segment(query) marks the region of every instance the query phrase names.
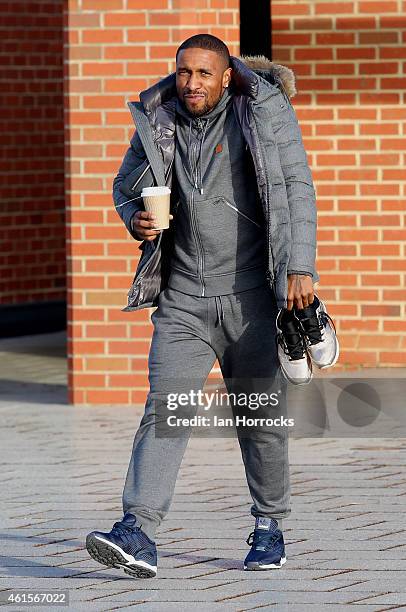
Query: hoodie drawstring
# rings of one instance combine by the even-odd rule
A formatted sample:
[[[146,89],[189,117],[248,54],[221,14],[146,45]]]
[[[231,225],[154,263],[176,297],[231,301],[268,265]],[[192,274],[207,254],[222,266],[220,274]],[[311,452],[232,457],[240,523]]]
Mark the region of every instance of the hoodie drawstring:
[[[224,319],[224,312],[222,303],[221,296],[215,296],[216,312],[217,316],[216,325],[218,324],[221,326]]]

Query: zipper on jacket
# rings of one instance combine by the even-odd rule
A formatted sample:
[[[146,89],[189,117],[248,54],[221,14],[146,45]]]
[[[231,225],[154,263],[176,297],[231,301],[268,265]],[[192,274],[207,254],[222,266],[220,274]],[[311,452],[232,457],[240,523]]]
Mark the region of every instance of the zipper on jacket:
[[[198,272],[202,286],[202,290],[201,297],[205,297],[205,289],[203,273],[204,261],[203,252],[203,248],[201,242],[200,236],[198,230],[195,214],[194,203],[194,194],[195,188],[193,187],[191,192],[190,201],[190,208],[192,224],[192,229],[195,239],[197,249],[198,261]]]
[[[133,192],[139,183],[143,178],[147,172],[151,167],[151,165],[149,162],[148,164],[142,173],[131,187],[131,189]],[[165,176],[166,180],[167,180],[171,170],[173,164],[174,158],[175,157],[173,157],[165,173]]]
[[[234,210],[240,215],[249,221],[254,224],[258,227],[261,228],[261,225],[249,217],[244,213],[238,209],[238,208],[233,205],[227,200],[224,198],[221,199],[225,202],[225,204]]]
[[[267,237],[267,245],[268,267],[266,273],[266,277],[271,288],[275,291],[274,282],[274,276],[273,272],[274,266],[274,259],[272,249],[270,231],[270,215],[271,213],[269,200],[272,194],[267,192],[265,204],[267,213],[266,223],[267,225],[266,231]],[[256,141],[259,142],[258,128],[255,114],[252,110],[252,116],[256,138]],[[262,167],[265,168],[265,165],[262,156],[261,146],[257,147],[257,153],[260,158],[260,162],[262,163]],[[250,147],[255,169],[258,177],[258,169],[253,150]],[[255,106],[256,102],[251,101],[251,105]],[[270,189],[272,190],[272,185]]]
[[[146,167],[145,169],[132,186],[131,189],[133,191],[145,175],[150,168],[151,168],[151,164],[149,163]]]
[[[194,193],[198,188],[198,182],[196,162],[197,158],[197,147],[196,143],[192,143],[191,148],[191,157],[190,161],[191,171],[191,176],[194,181],[190,197],[190,205],[189,203],[192,230],[194,237],[196,246],[198,263],[198,273],[202,287],[201,297],[205,297],[205,289],[203,273],[204,263],[203,249],[200,236],[198,229],[194,206]]]

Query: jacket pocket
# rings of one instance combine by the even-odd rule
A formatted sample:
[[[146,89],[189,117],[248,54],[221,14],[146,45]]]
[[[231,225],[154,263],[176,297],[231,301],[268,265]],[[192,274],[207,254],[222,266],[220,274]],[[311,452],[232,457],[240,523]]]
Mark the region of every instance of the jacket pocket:
[[[230,274],[248,267],[260,263],[261,242],[265,235],[265,228],[260,219],[255,217],[256,211],[251,209],[247,206],[243,211],[238,209],[233,200],[230,201],[222,196],[218,196],[196,203],[195,209],[204,257],[204,274],[208,276]]]
[[[258,227],[259,228],[261,228],[261,225],[257,222],[241,211],[235,206],[228,201],[227,199],[221,197],[221,201],[236,212],[239,215],[248,221],[252,223]]]

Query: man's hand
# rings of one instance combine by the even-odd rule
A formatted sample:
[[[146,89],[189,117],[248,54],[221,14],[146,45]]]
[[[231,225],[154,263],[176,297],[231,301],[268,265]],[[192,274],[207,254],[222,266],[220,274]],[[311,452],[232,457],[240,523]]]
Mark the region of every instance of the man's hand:
[[[131,220],[132,229],[135,234],[137,239],[140,240],[152,241],[163,230],[156,229],[156,216],[152,212],[144,211],[137,211],[133,216]],[[174,216],[170,214],[168,219],[172,220]]]
[[[299,274],[290,274],[288,277],[287,309],[290,310],[294,307],[298,309],[302,309],[310,305],[314,300],[314,292],[312,279],[310,276]]]

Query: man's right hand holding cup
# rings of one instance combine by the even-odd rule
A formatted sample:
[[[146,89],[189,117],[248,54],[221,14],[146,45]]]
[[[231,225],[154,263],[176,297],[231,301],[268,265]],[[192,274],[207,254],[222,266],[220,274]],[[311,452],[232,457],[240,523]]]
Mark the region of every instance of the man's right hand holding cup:
[[[166,186],[155,186],[142,188],[141,196],[143,199],[145,211],[136,211],[131,220],[133,232],[139,240],[153,241],[160,231],[169,227],[169,222],[173,217],[170,213],[170,198],[171,190]]]
[[[156,220],[156,216],[154,213],[147,211],[137,211],[133,216],[131,220],[132,228],[135,236],[137,240],[153,241],[156,237],[162,230],[156,229],[157,225]],[[169,215],[169,219],[173,219],[173,215]]]
[[[153,241],[158,234],[162,231],[156,228],[156,216],[152,212],[146,211],[137,211],[133,216],[131,220],[132,228],[136,239],[140,240]]]

